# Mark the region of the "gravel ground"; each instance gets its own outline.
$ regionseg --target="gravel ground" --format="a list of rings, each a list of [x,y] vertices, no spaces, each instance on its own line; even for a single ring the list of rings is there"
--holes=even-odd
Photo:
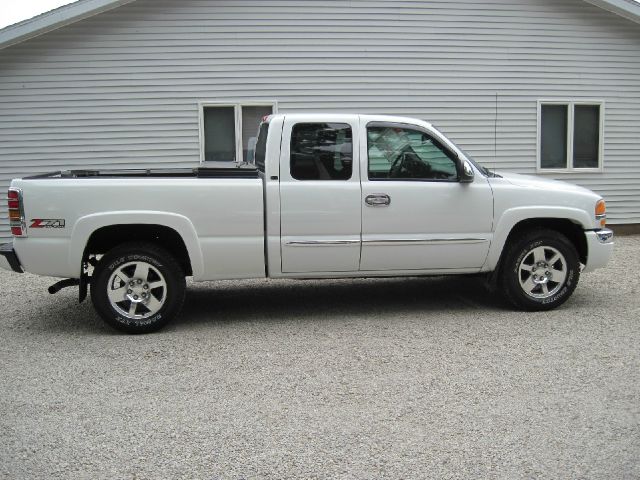
[[[190,285],[183,317],[159,334],[126,337],[111,330],[99,320],[88,303],[76,305],[74,288],[50,297],[45,290],[51,279],[5,272],[0,275],[4,293],[0,301],[0,476],[11,479],[54,478],[210,478],[416,478],[640,478],[640,237],[618,237],[615,257],[607,269],[585,275],[572,299],[557,311],[537,314],[513,312],[485,294],[478,279],[466,278],[220,282]]]

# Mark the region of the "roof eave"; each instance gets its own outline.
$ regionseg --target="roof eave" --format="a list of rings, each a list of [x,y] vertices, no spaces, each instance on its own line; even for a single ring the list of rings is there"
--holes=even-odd
[[[54,30],[134,1],[136,0],[80,0],[74,3],[66,5],[10,26],[0,30],[0,50],[13,45]]]
[[[78,1],[13,25],[0,30],[0,49],[19,43],[84,19],[135,1],[136,0],[78,0]],[[640,24],[640,4],[632,0],[584,0],[589,3]]]
[[[584,0],[587,2],[608,11],[623,17],[636,23],[640,23],[640,3],[630,0]]]

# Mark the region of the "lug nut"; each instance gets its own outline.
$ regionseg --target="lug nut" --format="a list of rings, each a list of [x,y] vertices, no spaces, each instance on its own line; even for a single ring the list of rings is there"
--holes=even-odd
[[[146,283],[143,288],[145,289],[145,290],[149,288],[149,287]]]
[[[135,299],[133,300],[138,300],[139,297],[136,295],[135,294],[133,298]]]
[[[132,292],[131,288],[130,290],[129,288],[127,291],[127,294],[131,294]]]
[[[138,279],[137,283],[140,284],[142,284],[142,280],[140,279]]]
[[[132,281],[128,284],[132,287],[136,284],[134,283],[136,282]]]

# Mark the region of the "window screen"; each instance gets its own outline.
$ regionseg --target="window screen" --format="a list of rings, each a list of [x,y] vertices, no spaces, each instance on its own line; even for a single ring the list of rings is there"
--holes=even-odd
[[[334,123],[300,123],[293,126],[291,135],[290,164],[291,177],[298,180],[346,180],[352,177],[352,130],[348,124]]]
[[[224,107],[204,107],[203,111],[204,119],[204,149],[205,161],[225,161],[232,162],[236,161],[236,149],[235,118],[234,107],[230,106]]]
[[[559,168],[563,169],[567,168],[567,139],[568,105],[541,105],[541,133],[540,158],[541,168]]]
[[[600,109],[599,105],[575,105],[574,116],[573,168],[598,168],[599,164],[600,124]]]

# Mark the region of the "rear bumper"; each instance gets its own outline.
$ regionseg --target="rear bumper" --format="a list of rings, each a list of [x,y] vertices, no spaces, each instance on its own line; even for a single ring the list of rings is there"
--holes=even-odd
[[[604,267],[608,262],[612,254],[614,246],[613,237],[613,233],[609,228],[596,231],[586,231],[585,234],[587,242],[587,263],[582,272],[589,272],[598,268]]]
[[[13,272],[23,273],[19,260],[13,248],[13,243],[0,244],[0,268],[15,271]]]

